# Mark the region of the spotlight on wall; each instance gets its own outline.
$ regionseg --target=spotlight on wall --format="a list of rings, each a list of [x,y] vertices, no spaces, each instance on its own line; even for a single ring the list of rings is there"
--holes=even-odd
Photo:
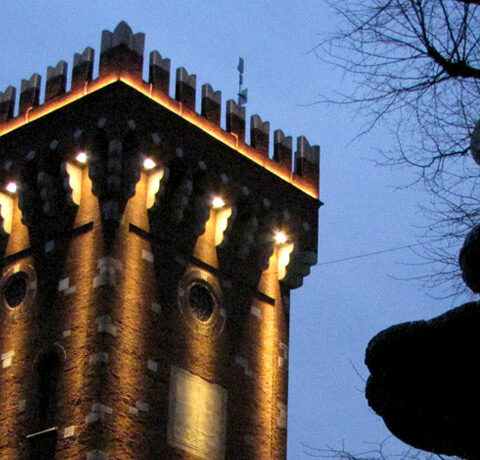
[[[221,197],[217,196],[215,196],[212,200],[212,207],[215,209],[219,209],[224,207],[225,206],[225,202]]]
[[[151,159],[152,158],[146,157],[143,162],[143,168],[146,170],[150,170],[156,167],[156,163]]]
[[[278,244],[283,244],[287,242],[287,236],[284,232],[280,231],[276,231],[275,234],[274,239],[275,237],[275,242]]]
[[[6,191],[13,194],[17,192],[17,184],[14,182],[8,182],[6,186]]]
[[[83,151],[79,151],[75,157],[75,159],[76,161],[81,164],[85,164],[87,162],[88,158],[87,153]]]

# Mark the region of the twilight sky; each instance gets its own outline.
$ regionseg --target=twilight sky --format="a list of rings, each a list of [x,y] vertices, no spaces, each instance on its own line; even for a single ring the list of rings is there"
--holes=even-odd
[[[310,50],[337,21],[322,0],[160,0],[118,0],[48,1],[17,0],[3,2],[0,18],[0,92],[10,85],[20,87],[21,80],[38,71],[45,78],[46,68],[62,59],[72,65],[73,54],[89,46],[95,48],[98,63],[101,30],[114,28],[121,20],[126,20],[135,32],[146,32],[145,61],[148,69],[148,53],[154,49],[172,60],[172,86],[176,68],[182,66],[197,76],[197,95],[202,84],[208,82],[223,94],[223,101],[236,96],[238,85],[237,63],[240,55],[245,59],[245,83],[249,91],[247,118],[256,113],[271,123],[271,130],[281,128],[288,135],[306,135],[310,142],[321,146],[321,199],[326,205],[320,209],[319,262],[301,289],[293,292],[291,314],[288,460],[309,459],[301,443],[321,448],[326,446],[340,447],[343,441],[348,449],[359,451],[369,449],[365,442],[379,442],[389,435],[382,421],[368,408],[362,392],[364,383],[353,368],[366,377],[367,371],[363,364],[364,349],[372,335],[394,323],[434,316],[452,307],[451,301],[439,301],[426,296],[415,282],[397,280],[421,273],[422,268],[410,264],[418,261],[409,249],[332,264],[320,263],[414,243],[423,219],[416,205],[428,202],[427,194],[410,189],[399,191],[393,187],[409,180],[409,172],[376,167],[371,160],[376,154],[376,148],[389,144],[388,134],[380,131],[356,140],[362,122],[351,109],[313,104],[320,94],[348,90],[352,84],[348,77],[322,63]],[[398,452],[402,447],[392,441],[391,449]]]

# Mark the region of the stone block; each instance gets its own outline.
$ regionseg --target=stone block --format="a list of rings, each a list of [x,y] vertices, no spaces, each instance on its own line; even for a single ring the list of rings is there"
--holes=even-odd
[[[66,438],[70,438],[74,436],[75,434],[75,426],[73,425],[65,428],[64,429],[63,437]]]
[[[159,371],[158,370],[158,363],[156,361],[152,360],[149,359],[147,362],[147,367],[150,371],[155,372]]]

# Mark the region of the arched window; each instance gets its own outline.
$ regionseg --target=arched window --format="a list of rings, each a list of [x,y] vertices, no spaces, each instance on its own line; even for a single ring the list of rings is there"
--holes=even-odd
[[[36,376],[35,374],[37,388],[36,395],[37,410],[35,424],[35,432],[27,437],[31,443],[30,460],[53,460],[55,456],[57,436],[57,431],[55,426],[57,405],[58,388],[61,366],[61,362],[58,354],[54,351],[50,351],[40,355],[36,365]]]
[[[38,417],[39,429],[44,429],[52,427],[54,423],[57,403],[57,393],[61,363],[57,353],[53,352],[49,352],[41,356],[37,365],[39,402],[38,411]]]

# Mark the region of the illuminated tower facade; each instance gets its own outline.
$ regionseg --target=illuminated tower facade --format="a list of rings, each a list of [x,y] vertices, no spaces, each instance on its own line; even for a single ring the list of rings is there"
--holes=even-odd
[[[1,460],[44,459],[132,460],[139,459],[285,459],[286,453],[289,312],[289,291],[300,286],[316,260],[318,204],[318,149],[301,136],[292,156],[292,139],[275,130],[272,153],[269,157],[269,124],[255,115],[251,119],[249,145],[245,141],[245,109],[230,99],[226,105],[225,129],[221,128],[221,94],[208,84],[202,86],[200,114],[196,110],[196,78],[183,68],[177,69],[174,96],[170,98],[170,62],[154,50],[150,55],[148,81],[143,80],[144,34],[134,34],[125,22],[111,32],[103,31],[98,75],[93,76],[94,50],[89,48],[74,57],[71,85],[67,91],[67,62],[48,68],[45,90],[40,104],[41,78],[37,74],[22,82],[18,105],[13,86],[0,93],[0,239],[2,269],[0,289],[0,452]]]

